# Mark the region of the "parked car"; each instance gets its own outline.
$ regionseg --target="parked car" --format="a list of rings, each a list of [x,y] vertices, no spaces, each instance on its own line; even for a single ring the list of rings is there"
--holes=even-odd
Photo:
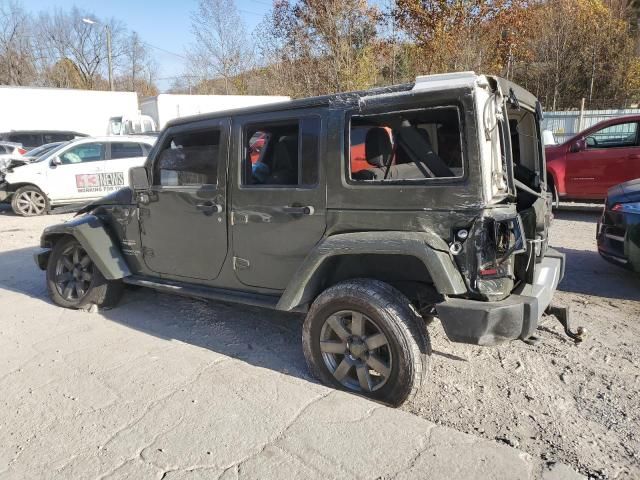
[[[26,151],[21,144],[10,142],[0,141],[0,178],[6,172],[7,168],[11,165],[12,159],[17,158],[22,158]]]
[[[518,122],[517,142],[522,165],[544,181],[545,166],[540,135],[541,106],[533,95],[507,80],[465,73],[420,77],[411,84],[202,115],[169,122],[144,166],[132,169],[130,185],[84,207],[73,221],[45,228],[36,262],[46,273],[49,295],[57,305],[74,309],[85,305],[114,306],[125,283],[186,295],[307,313],[301,341],[309,368],[324,383],[397,406],[417,391],[426,373],[430,348],[424,321],[438,315],[450,340],[488,346],[515,339],[532,341],[541,315],[549,305],[564,271],[564,255],[548,247],[550,208],[544,182],[513,182],[510,152],[501,152],[501,139],[508,134],[508,118]],[[355,172],[351,159],[354,130],[364,130],[366,167]],[[250,147],[260,138],[259,159]]]
[[[52,206],[91,201],[127,185],[129,168],[143,164],[156,139],[152,137],[134,136],[93,138],[87,137],[67,142],[50,151],[33,162],[8,171],[0,188],[0,201],[10,200],[13,211],[19,215],[28,216],[44,214]]]
[[[547,146],[546,151],[548,176],[555,201],[563,199],[601,200],[605,198],[608,189],[615,185],[638,177],[640,173],[640,146],[638,134],[638,125],[640,115],[620,117],[603,121],[581,132],[558,146]]]
[[[598,251],[603,258],[617,265],[626,267],[640,274],[640,178],[621,184],[609,189],[601,218],[598,224],[597,235]]]
[[[42,145],[57,142],[67,141],[82,137],[88,136],[82,133],[70,131],[40,130],[17,130],[8,132],[0,133],[0,140],[19,143],[28,151]]]

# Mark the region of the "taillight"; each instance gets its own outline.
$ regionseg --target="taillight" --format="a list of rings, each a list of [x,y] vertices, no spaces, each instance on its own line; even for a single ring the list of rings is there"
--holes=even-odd
[[[616,212],[622,211],[623,207],[623,205],[619,203],[616,203],[611,209],[611,211]]]
[[[27,150],[26,150],[22,148],[18,148],[17,150],[20,155],[25,155],[23,154],[27,153]]]

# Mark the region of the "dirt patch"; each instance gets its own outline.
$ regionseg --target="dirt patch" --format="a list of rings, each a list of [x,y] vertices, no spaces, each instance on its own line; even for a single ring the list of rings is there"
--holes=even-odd
[[[569,464],[592,478],[640,478],[640,277],[605,262],[597,253],[595,239],[597,213],[563,213],[558,215],[551,230],[551,245],[566,253],[568,261],[567,272],[553,303],[571,307],[574,326],[582,325],[589,331],[585,342],[577,347],[565,336],[559,323],[553,318],[546,318],[537,332],[543,341],[534,346],[519,342],[492,348],[483,348],[452,343],[447,340],[438,321],[429,328],[434,351],[430,382],[414,403],[404,408],[431,421],[514,446],[548,462],[558,461]]]

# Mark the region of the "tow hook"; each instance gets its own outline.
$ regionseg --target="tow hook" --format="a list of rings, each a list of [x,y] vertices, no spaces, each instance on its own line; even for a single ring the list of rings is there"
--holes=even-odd
[[[555,316],[562,325],[566,335],[572,339],[576,345],[580,344],[583,340],[587,333],[586,329],[581,326],[577,327],[575,332],[571,331],[570,320],[570,311],[568,307],[548,306],[545,313]]]

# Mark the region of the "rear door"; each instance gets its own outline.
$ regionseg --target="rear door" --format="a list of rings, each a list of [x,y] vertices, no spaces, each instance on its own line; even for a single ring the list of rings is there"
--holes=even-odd
[[[130,141],[115,141],[109,143],[109,153],[108,160],[105,162],[102,175],[105,181],[105,185],[108,185],[109,191],[113,191],[128,185],[129,173],[130,168],[139,166],[143,166],[146,160],[146,154],[149,150],[150,146],[138,142]]]
[[[312,249],[322,239],[326,225],[326,192],[323,169],[321,168],[323,119],[319,114],[312,112],[302,112],[292,115],[289,111],[269,114],[240,117],[233,130],[234,142],[237,146],[231,182],[232,208],[231,212],[233,264],[237,278],[247,286],[279,290],[285,289],[293,275]],[[257,159],[252,144],[257,138],[265,139]]]
[[[52,163],[48,166],[47,175],[47,194],[52,201],[62,203],[69,203],[85,201],[89,199],[102,197],[106,192],[100,175],[107,155],[107,144],[103,142],[86,142],[69,147],[57,155],[61,163],[57,165]]]
[[[160,144],[152,160],[152,185],[149,192],[139,192],[138,199],[144,262],[149,269],[163,277],[198,283],[205,283],[218,277],[227,254],[227,240],[226,169],[228,153],[229,121],[224,118],[171,127],[159,139]]]
[[[638,145],[638,124],[634,122],[621,122],[606,127],[588,134],[585,138],[586,149],[576,152],[566,154],[566,189],[569,196],[579,198],[604,198],[609,187],[633,178],[637,178],[640,165],[640,149]]]

